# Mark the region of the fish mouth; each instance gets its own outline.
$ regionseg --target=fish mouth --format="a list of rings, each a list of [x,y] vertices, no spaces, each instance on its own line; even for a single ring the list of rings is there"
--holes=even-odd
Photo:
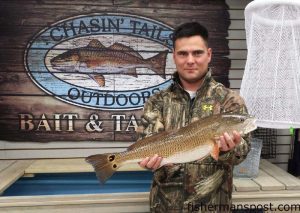
[[[51,64],[53,68],[56,68],[62,65],[64,61],[56,58],[52,58],[50,61],[50,65]]]
[[[59,70],[63,68],[64,66],[64,64],[62,63],[52,62],[51,65],[53,69]]]
[[[50,60],[51,65],[52,64],[56,64],[64,62],[64,59],[59,56],[56,56],[52,58]]]

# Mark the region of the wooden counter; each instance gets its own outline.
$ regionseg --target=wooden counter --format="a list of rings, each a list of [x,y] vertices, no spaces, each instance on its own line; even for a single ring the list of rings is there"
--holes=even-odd
[[[95,194],[54,195],[40,196],[24,196],[0,197],[0,212],[54,212],[61,212],[66,213],[75,211],[88,213],[93,212],[147,212],[149,208],[148,198],[149,192],[143,192],[141,193],[127,193]],[[272,203],[273,207],[280,205],[299,205],[300,197],[300,179],[293,176],[276,166],[265,160],[261,160],[260,165],[259,177],[252,179],[242,179],[234,178],[233,204],[248,204],[263,205]],[[93,170],[89,164],[85,163],[83,159],[54,159],[50,160],[34,160],[0,161],[0,192],[2,192],[23,175],[27,176],[31,176],[38,173],[62,173],[85,172],[92,172]],[[124,167],[122,170],[143,170],[135,165]],[[298,210],[292,212],[300,212],[300,208]]]

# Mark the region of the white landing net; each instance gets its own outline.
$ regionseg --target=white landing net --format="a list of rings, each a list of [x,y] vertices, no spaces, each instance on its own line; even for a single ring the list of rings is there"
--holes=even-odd
[[[300,0],[255,0],[247,5],[245,9],[245,24],[248,54],[247,52],[247,60],[241,87],[241,95],[245,100],[250,113],[258,119],[257,123],[258,127],[285,129],[292,127],[296,128],[300,128]]]

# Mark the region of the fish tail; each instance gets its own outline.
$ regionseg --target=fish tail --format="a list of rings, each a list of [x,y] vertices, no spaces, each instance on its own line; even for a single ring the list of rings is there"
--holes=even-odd
[[[168,53],[167,51],[163,51],[165,52],[160,52],[160,53],[146,60],[151,64],[151,69],[160,76],[165,79],[166,78],[165,73],[166,58]]]
[[[101,181],[100,182],[104,184],[108,178],[110,178],[114,173],[120,166],[116,160],[116,155],[114,154],[97,154],[87,157],[85,160],[93,166],[96,173],[97,178]]]
[[[217,161],[218,161],[219,155],[219,147],[217,143],[214,143],[213,148],[210,154],[211,154],[212,158],[216,160]]]

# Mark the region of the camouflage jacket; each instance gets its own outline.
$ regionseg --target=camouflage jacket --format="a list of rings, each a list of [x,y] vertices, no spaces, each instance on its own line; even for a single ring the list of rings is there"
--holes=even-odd
[[[249,151],[249,146],[248,139],[244,138],[240,145],[236,146],[234,150],[225,153],[221,153],[218,162],[209,157],[203,160],[190,163],[180,164],[176,164],[172,166],[164,166],[154,172],[154,176],[150,194],[150,204],[151,212],[230,212],[231,198],[233,185],[232,182],[232,175],[233,165],[242,162]],[[206,76],[193,101],[191,100],[189,94],[180,86],[178,75],[174,75],[173,84],[165,90],[161,91],[150,97],[144,107],[144,113],[142,117],[141,125],[138,130],[139,138],[143,138],[161,131],[177,129],[201,118],[214,114],[227,112],[244,113],[248,112],[241,97],[235,92],[216,82],[211,76],[210,70]]]

